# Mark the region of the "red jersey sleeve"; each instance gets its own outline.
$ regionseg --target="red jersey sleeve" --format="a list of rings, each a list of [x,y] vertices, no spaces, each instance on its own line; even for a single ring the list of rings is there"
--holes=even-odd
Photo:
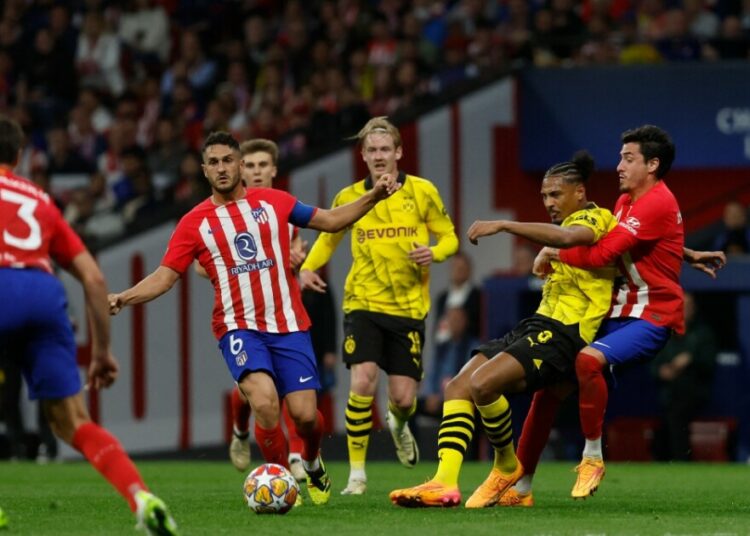
[[[54,207],[53,224],[53,231],[50,239],[49,254],[52,259],[64,268],[68,267],[76,256],[87,249],[80,238],[64,219],[58,210]]]
[[[161,262],[162,265],[172,269],[181,274],[185,272],[190,266],[196,256],[198,242],[196,235],[198,230],[191,226],[189,218],[185,217],[178,224],[170,239],[164,256]]]
[[[560,251],[560,261],[570,265],[586,269],[602,267],[611,264],[619,257],[634,247],[637,243],[651,241],[661,237],[670,213],[657,190],[650,195],[646,195],[631,205],[622,202],[624,197],[620,198],[614,210],[618,217],[618,225],[598,242],[590,246],[580,246]]]

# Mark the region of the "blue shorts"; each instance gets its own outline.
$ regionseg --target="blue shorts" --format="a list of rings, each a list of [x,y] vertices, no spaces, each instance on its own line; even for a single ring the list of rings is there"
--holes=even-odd
[[[67,312],[67,301],[64,289],[60,281],[52,275],[39,270],[27,269],[0,268],[0,288],[2,292],[0,303],[0,350],[8,353],[7,357],[19,363],[27,384],[30,399],[60,399],[75,395],[81,390],[81,382],[76,359],[77,350],[72,327]]]
[[[657,326],[645,320],[634,318],[620,318],[616,319],[606,319],[602,322],[595,340],[591,346],[602,352],[611,365],[620,365],[648,361],[654,358],[659,351],[664,347],[671,335],[671,329],[661,326]]]
[[[234,380],[238,383],[246,373],[261,371],[267,372],[273,379],[280,398],[291,392],[310,389],[320,389],[320,384],[316,361],[308,331],[285,333],[270,333],[251,330],[233,330],[225,334],[219,341],[219,347]]]

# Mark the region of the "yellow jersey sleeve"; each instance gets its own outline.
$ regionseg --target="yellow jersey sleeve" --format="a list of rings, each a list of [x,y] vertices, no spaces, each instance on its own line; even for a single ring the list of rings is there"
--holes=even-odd
[[[459,242],[452,222],[436,187],[430,183],[425,183],[425,204],[427,207],[426,222],[428,230],[434,235],[437,241],[435,245],[431,247],[434,262],[442,262],[454,254],[458,251]]]
[[[300,270],[306,270],[315,271],[327,264],[336,249],[348,230],[344,229],[336,233],[330,233],[320,232],[317,238],[300,268]],[[345,190],[338,193],[334,199],[331,208],[335,208],[342,204],[342,194]]]
[[[542,300],[536,313],[558,320],[567,325],[579,323],[579,333],[582,339],[588,343],[593,341],[600,324],[610,307],[613,283],[616,271],[614,267],[607,267],[591,270],[580,269],[558,262],[552,261],[553,271],[544,283]],[[591,229],[595,236],[594,243],[617,225],[616,220],[610,211],[598,207],[592,203],[587,207],[572,214],[562,222],[562,226],[580,225]]]

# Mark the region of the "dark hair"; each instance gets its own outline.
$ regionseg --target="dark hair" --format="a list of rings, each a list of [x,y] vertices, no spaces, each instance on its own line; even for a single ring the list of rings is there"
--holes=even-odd
[[[556,164],[549,168],[543,177],[560,176],[566,183],[580,183],[585,184],[594,169],[594,159],[586,150],[580,150],[574,154],[570,161]]]
[[[18,152],[22,145],[24,137],[22,129],[17,122],[5,116],[0,115],[0,164],[7,164],[11,165],[15,164],[18,157]]]
[[[655,158],[659,159],[659,165],[656,171],[656,176],[660,178],[664,177],[670,169],[675,157],[675,146],[667,132],[660,128],[653,125],[645,125],[624,132],[621,137],[622,144],[633,143],[638,143],[642,154],[646,162]]]
[[[225,131],[213,131],[206,139],[201,149],[201,153],[204,154],[207,148],[214,145],[226,145],[235,150],[239,151],[239,143],[231,134]]]

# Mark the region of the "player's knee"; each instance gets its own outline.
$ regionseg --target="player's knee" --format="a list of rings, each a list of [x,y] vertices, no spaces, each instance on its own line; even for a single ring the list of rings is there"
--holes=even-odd
[[[577,355],[575,363],[576,374],[579,380],[579,382],[601,373],[603,365],[596,356],[582,352]]]
[[[492,399],[498,394],[496,386],[493,383],[486,375],[475,373],[471,377],[469,386],[472,399],[479,404],[486,404],[488,399]]]
[[[444,392],[444,399],[447,400],[468,399],[471,395],[469,377],[460,375],[454,377],[446,384]]]

